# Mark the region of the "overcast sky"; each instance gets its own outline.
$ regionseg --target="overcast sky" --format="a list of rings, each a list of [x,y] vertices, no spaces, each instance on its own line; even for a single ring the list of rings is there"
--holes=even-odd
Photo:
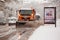
[[[25,0],[23,1],[29,3],[35,1],[42,3],[45,2],[48,2],[48,0]]]

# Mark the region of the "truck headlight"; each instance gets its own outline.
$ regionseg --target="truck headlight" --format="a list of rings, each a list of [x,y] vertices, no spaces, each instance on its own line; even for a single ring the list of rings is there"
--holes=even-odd
[[[30,15],[33,16],[33,14]]]
[[[19,14],[18,12],[18,16],[22,16]]]

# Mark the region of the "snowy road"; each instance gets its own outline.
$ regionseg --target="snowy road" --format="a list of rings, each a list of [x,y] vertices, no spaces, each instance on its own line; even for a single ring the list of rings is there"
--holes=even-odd
[[[53,25],[53,24],[51,25],[50,23],[49,25],[41,25],[37,27],[37,26],[35,27],[35,25],[33,25],[33,27],[31,26],[31,27],[25,27],[30,25],[32,25],[29,23],[29,25],[24,25],[24,26],[21,26],[17,28],[18,33],[22,34],[22,36],[21,36],[20,40],[60,40],[60,28],[59,25],[60,25],[59,23],[60,23],[60,20],[59,21],[57,21],[57,27],[55,27],[55,25]],[[16,26],[14,25],[13,26],[7,26],[13,29],[13,30],[16,30]],[[5,26],[2,26],[2,27],[5,27]],[[13,40],[14,38],[12,39]],[[35,22],[34,23],[35,24]],[[36,29],[36,28],[38,28]],[[28,39],[28,38],[30,38]],[[28,23],[27,24],[28,24]],[[33,23],[32,23],[33,24]],[[37,24],[36,25],[37,25]],[[35,31],[34,30],[35,30]],[[24,31],[25,31],[25,32]],[[33,31],[34,31],[34,32]],[[23,32],[24,32],[24,33]],[[17,37],[17,36],[16,37]],[[9,40],[10,40],[10,39]]]

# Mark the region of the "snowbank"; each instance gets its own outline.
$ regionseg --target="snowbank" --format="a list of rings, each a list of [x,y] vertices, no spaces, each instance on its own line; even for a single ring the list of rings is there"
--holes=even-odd
[[[43,25],[41,26],[35,30],[33,34],[32,34],[28,40],[60,40],[60,29],[59,25],[57,25],[56,29],[54,25]],[[60,21],[56,21],[58,22]],[[58,23],[58,24],[59,24],[60,23]]]

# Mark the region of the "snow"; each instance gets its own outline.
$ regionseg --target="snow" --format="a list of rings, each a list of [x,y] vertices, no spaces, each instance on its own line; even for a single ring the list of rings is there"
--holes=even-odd
[[[14,35],[14,36],[9,38],[9,40],[18,40],[22,37],[18,34]]]
[[[60,21],[59,22],[60,18],[57,22],[57,26],[56,27],[52,24],[53,25],[49,24],[50,25],[46,24],[41,26],[35,30],[28,40],[60,40],[60,29],[59,25]]]

